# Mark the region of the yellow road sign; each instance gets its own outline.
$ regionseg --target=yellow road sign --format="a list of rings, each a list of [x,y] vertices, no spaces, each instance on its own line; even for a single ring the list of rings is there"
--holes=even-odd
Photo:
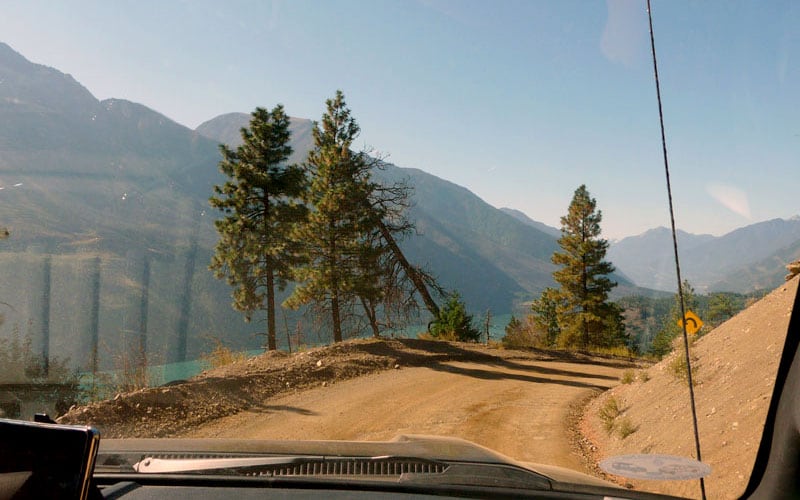
[[[687,333],[693,335],[697,333],[700,330],[704,323],[697,315],[690,310],[687,310],[685,314],[686,328]],[[679,319],[678,324],[681,327],[683,327],[684,321]]]

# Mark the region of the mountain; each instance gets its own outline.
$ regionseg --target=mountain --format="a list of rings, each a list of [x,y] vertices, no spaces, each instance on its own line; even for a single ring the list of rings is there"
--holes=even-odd
[[[800,218],[768,220],[737,229],[719,237],[708,235],[695,235],[678,230],[678,243],[682,274],[699,291],[728,291],[744,293],[760,288],[771,288],[777,286],[782,278],[785,264],[800,257]],[[672,290],[676,289],[674,255],[670,231],[663,227],[647,231],[640,235],[623,239],[610,247],[608,254],[610,260],[638,285],[661,290]]]
[[[622,272],[635,283],[640,286],[661,290],[674,290],[676,286],[674,256],[671,232],[668,228],[660,227],[648,231],[638,236],[628,237],[610,245],[607,255],[608,259]],[[714,239],[712,235],[695,235],[678,230],[677,235],[679,247],[683,252]]]
[[[562,234],[560,230],[529,218],[526,214],[521,211],[511,208],[501,207],[500,210],[537,229],[556,238],[560,238]]]
[[[222,337],[233,348],[251,347],[260,325],[246,325],[230,307],[230,288],[206,271],[216,236],[206,202],[213,185],[223,180],[217,169],[218,144],[142,105],[119,99],[99,101],[73,78],[54,69],[29,62],[6,45],[0,43],[0,223],[12,233],[0,246],[0,301],[3,305],[0,335],[4,339],[16,332],[30,337],[35,349],[70,358],[73,365],[86,370],[93,350],[97,352],[101,369],[117,368],[121,354],[144,344],[149,361],[156,364],[199,356],[214,335]]]
[[[199,125],[195,131],[199,134],[216,142],[233,146],[241,145],[241,129],[248,126],[251,118],[250,114],[238,112],[232,112],[215,117]],[[299,163],[304,160],[308,151],[313,145],[312,129],[313,125],[312,120],[294,117],[290,117],[290,129],[291,133],[290,144],[294,152],[288,159],[288,163]]]
[[[800,239],[792,244],[775,252],[768,257],[745,267],[729,273],[719,280],[711,285],[711,290],[730,290],[744,292],[759,290],[766,290],[778,287],[783,282],[787,273],[786,264],[800,259]]]
[[[219,340],[234,349],[257,347],[262,321],[245,324],[241,315],[230,308],[230,287],[207,269],[217,237],[208,200],[214,186],[224,180],[217,167],[220,142],[236,144],[239,130],[249,122],[249,114],[233,113],[217,117],[192,130],[145,106],[121,99],[99,100],[69,75],[29,61],[4,44],[0,45],[0,224],[12,232],[0,248],[0,308],[5,321],[0,326],[0,340],[15,333],[30,336],[35,350],[57,353],[82,369],[89,368],[92,351],[98,352],[100,369],[118,368],[125,353],[141,350],[153,364],[195,358]],[[504,313],[551,284],[553,236],[490,206],[465,188],[417,170],[386,164],[375,176],[388,181],[405,178],[414,189],[414,204],[409,213],[419,231],[400,242],[409,258],[437,274],[444,287],[461,291],[470,308],[478,314],[490,308],[495,315]],[[301,161],[312,144],[311,120],[292,118],[293,161]],[[297,323],[298,332],[313,336],[315,327],[288,310],[285,325]]]
[[[417,169],[399,167],[385,162],[375,175],[379,181],[388,182],[404,180],[413,188],[412,205],[408,217],[416,223],[417,233],[406,238],[400,245],[409,259],[435,273],[446,288],[459,290],[470,308],[481,311],[490,309],[495,313],[510,312],[515,302],[530,299],[552,283],[550,257],[558,245],[552,236],[489,205],[467,189]],[[196,131],[210,138],[234,147],[242,143],[238,131],[249,123],[250,115],[242,113],[231,113],[216,117],[200,125]],[[290,126],[295,161],[300,161],[313,146],[310,120],[292,118]]]

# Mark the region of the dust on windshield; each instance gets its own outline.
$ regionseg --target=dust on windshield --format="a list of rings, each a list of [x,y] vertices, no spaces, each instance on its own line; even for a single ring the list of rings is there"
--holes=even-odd
[[[682,321],[687,328],[703,460],[714,469],[707,483],[709,494],[734,495],[745,486],[760,436],[800,269],[800,216],[792,202],[800,131],[795,120],[800,7],[789,1],[759,5],[654,1],[652,6],[666,142],[662,144],[645,1],[501,3],[422,0],[414,2],[323,2],[110,4],[88,1],[68,6],[9,1],[0,26],[0,411],[5,417],[29,419],[36,411],[98,426],[106,437],[176,436],[383,440],[408,432],[465,438],[526,462],[546,462],[616,480],[596,468],[604,457],[632,452],[695,456]],[[682,279],[677,279],[662,146],[668,154]],[[639,488],[695,495],[696,483],[632,483]]]

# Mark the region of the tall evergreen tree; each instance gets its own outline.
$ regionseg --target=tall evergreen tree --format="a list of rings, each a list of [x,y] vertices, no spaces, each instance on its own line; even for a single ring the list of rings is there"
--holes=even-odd
[[[602,213],[596,207],[596,201],[590,195],[584,184],[575,191],[566,216],[561,218],[561,236],[558,241],[562,251],[553,253],[552,262],[562,267],[553,273],[554,278],[560,286],[557,310],[558,324],[560,330],[558,344],[567,347],[579,346],[586,348],[591,346],[620,345],[624,343],[624,328],[622,324],[620,310],[608,301],[608,293],[616,284],[607,276],[615,270],[611,263],[604,260],[609,243],[600,237]]]
[[[241,130],[243,144],[234,151],[224,145],[219,147],[223,157],[219,164],[220,169],[229,179],[224,185],[214,187],[215,195],[210,198],[211,206],[220,210],[224,216],[215,222],[220,237],[210,267],[218,278],[226,278],[228,283],[233,286],[233,307],[245,313],[245,318],[248,322],[256,310],[267,310],[267,348],[273,350],[277,349],[275,319],[275,289],[283,290],[292,277],[291,270],[298,260],[297,244],[291,239],[293,227],[303,219],[307,211],[302,203],[298,202],[306,187],[305,174],[299,166],[284,164],[292,152],[290,145],[289,118],[279,104],[270,111],[259,107],[253,112],[249,127]]]
[[[313,129],[315,147],[309,153],[305,166],[310,177],[310,183],[305,203],[311,208],[307,222],[297,228],[296,238],[303,242],[307,262],[295,270],[299,283],[286,305],[297,308],[302,305],[312,303],[321,309],[329,312],[335,343],[342,340],[343,312],[350,311],[358,298],[372,300],[382,294],[378,282],[380,250],[371,244],[370,237],[381,215],[367,203],[374,186],[370,178],[370,166],[366,154],[352,152],[351,147],[360,130],[347,106],[342,91],[337,91],[335,98],[327,100],[327,112],[323,115],[321,126],[317,124]]]
[[[562,299],[559,291],[553,288],[548,287],[542,293],[539,299],[534,300],[531,306],[531,314],[534,326],[542,333],[541,343],[543,347],[555,347],[560,331],[558,320],[558,306]]]

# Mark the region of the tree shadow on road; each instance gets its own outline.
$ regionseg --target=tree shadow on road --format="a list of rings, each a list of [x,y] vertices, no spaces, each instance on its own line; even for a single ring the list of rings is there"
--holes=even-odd
[[[285,405],[253,405],[247,410],[249,411],[268,414],[282,412],[288,412],[306,416],[316,416],[320,415],[316,412],[303,408]]]
[[[563,377],[616,381],[619,377],[529,364],[529,363],[566,362],[579,364],[618,367],[601,360],[597,360],[584,355],[575,355],[563,356],[558,352],[556,356],[544,351],[532,352],[529,358],[521,354],[515,354],[513,359],[509,359],[483,351],[462,347],[452,343],[414,339],[399,339],[391,342],[380,342],[360,344],[356,348],[368,354],[394,357],[401,366],[414,366],[425,367],[439,371],[445,371],[483,379],[509,379],[540,383],[560,384],[577,387],[605,389],[609,386],[595,383],[551,378],[556,376]],[[523,373],[513,373],[456,366],[451,362],[469,362],[478,363],[504,370],[511,370]],[[617,362],[620,367],[632,367],[632,363]],[[397,342],[401,343],[403,348],[397,348]]]

